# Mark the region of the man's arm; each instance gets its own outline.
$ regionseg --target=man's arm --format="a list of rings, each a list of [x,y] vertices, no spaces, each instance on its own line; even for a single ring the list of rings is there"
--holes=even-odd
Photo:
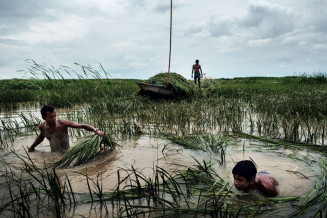
[[[105,135],[105,133],[96,128],[92,126],[87,124],[83,124],[75,123],[71,121],[61,121],[63,122],[62,125],[63,123],[66,127],[77,128],[82,128],[88,131],[92,131],[93,132],[97,135],[104,137]]]
[[[279,185],[278,181],[273,177],[272,176],[268,176],[264,175],[265,176],[261,176],[258,178],[258,182],[260,185],[258,186],[259,191],[263,191],[262,192],[265,196],[274,197],[272,196],[277,196],[279,193],[278,189],[275,187]]]
[[[33,143],[29,148],[28,151],[31,152],[35,151],[35,147],[41,143],[44,139],[45,137],[43,133],[42,132],[41,127],[42,129],[41,124],[39,127],[40,133],[37,137]]]

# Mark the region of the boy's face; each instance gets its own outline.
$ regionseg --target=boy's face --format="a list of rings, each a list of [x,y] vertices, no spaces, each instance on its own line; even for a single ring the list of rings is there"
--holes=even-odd
[[[44,116],[43,118],[49,126],[54,126],[56,122],[56,113],[54,110],[52,113],[47,111],[46,114],[45,118]]]
[[[242,190],[245,191],[249,190],[253,187],[254,183],[254,178],[253,178],[249,181],[247,181],[245,177],[241,176],[240,176],[237,174],[233,174],[234,180],[234,185],[238,190]]]

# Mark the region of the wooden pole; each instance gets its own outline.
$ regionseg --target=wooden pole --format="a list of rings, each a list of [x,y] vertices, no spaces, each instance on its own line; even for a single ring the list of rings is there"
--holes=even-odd
[[[169,55],[169,60],[168,71],[167,84],[166,83],[167,87],[169,83],[170,72],[171,56],[171,49],[172,33],[172,0],[171,0],[170,9],[170,40]]]

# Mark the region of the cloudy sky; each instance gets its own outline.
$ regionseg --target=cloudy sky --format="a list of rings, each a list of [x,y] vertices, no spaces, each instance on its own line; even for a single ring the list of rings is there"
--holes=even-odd
[[[27,78],[31,76],[25,72],[30,65],[25,59],[32,59],[38,63],[56,66],[65,65],[74,68],[74,63],[96,67],[100,63],[113,78],[133,78],[146,79],[160,72],[168,71],[169,39],[169,20],[170,0],[164,0],[37,0],[0,0],[0,79],[9,78]],[[207,0],[203,1],[189,0],[173,0],[173,29],[171,70],[191,79],[191,66],[198,58],[205,74],[215,78],[227,78],[253,76],[287,76],[305,72],[310,73],[322,71],[327,73],[327,0]]]

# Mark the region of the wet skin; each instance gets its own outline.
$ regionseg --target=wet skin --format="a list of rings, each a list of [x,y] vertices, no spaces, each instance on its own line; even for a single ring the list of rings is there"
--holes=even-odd
[[[247,181],[245,177],[235,174],[233,175],[234,179],[234,184],[235,188],[241,191],[249,191],[255,189],[261,192],[262,192],[263,195],[271,197],[273,196],[277,196],[279,192],[276,186],[280,185],[279,184],[277,180],[275,178],[268,174],[260,175],[262,174],[256,175],[256,178],[253,177],[250,181]]]
[[[82,128],[89,131],[92,131],[97,135],[104,137],[105,133],[97,129],[90,125],[85,124],[81,124],[75,123],[71,121],[65,120],[56,120],[56,112],[55,111],[51,112],[46,111],[46,116],[42,116],[42,117],[45,122],[39,125],[40,134],[37,137],[34,142],[29,148],[28,150],[29,152],[33,152],[34,151],[36,146],[38,145],[44,140],[45,136],[45,127],[49,133],[52,134],[56,131],[56,121],[59,129],[61,133],[66,134],[68,133],[68,127],[73,128]]]
[[[250,191],[248,190],[254,189],[254,178],[249,181],[247,181],[245,177],[241,176],[240,176],[237,174],[233,174],[234,180],[234,184],[235,188],[237,188],[239,190],[246,191]]]

